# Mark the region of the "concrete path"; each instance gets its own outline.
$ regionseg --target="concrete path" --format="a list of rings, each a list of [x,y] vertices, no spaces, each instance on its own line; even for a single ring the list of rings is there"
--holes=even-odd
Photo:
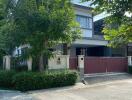
[[[132,100],[132,77],[130,76],[125,75],[123,76],[118,76],[119,79],[110,81],[105,83],[106,82],[98,82],[95,84],[89,85],[89,84],[84,86],[84,85],[79,84],[78,86],[64,88],[54,89],[43,90],[37,91],[33,91],[26,93],[15,92],[7,91],[0,91],[0,100]],[[119,78],[120,77],[124,77],[124,80],[123,78]],[[92,81],[91,82],[92,84]]]

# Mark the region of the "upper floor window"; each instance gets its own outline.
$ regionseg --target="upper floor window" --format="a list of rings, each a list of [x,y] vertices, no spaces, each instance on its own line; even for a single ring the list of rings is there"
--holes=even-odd
[[[80,24],[81,28],[88,29],[92,29],[92,18],[85,16],[77,15],[76,17],[76,21]]]

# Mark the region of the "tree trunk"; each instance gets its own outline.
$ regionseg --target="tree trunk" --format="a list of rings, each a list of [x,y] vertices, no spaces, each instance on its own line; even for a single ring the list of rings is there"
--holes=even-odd
[[[43,54],[41,54],[39,60],[39,70],[40,72],[44,71],[44,65],[43,58]]]
[[[44,70],[47,70],[48,68],[48,57],[46,56],[44,56],[43,61],[44,66]]]
[[[68,48],[67,43],[63,43],[63,55],[67,55],[68,53]]]

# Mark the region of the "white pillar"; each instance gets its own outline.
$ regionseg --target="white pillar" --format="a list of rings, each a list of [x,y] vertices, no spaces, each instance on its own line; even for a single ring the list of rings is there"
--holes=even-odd
[[[84,81],[84,55],[79,55],[78,58],[78,66],[80,73],[80,81]]]
[[[31,71],[32,69],[32,58],[30,57],[27,61],[28,71]]]
[[[69,57],[71,56],[67,55],[66,54],[67,66],[67,68],[68,70],[70,65],[69,64]]]
[[[3,66],[6,70],[10,70],[11,68],[11,56],[7,55],[8,56],[4,56],[3,59]]]
[[[128,56],[128,65],[131,66],[132,66],[132,56]]]
[[[78,65],[79,69],[82,68],[80,69],[84,69],[84,55],[79,55],[78,58]]]

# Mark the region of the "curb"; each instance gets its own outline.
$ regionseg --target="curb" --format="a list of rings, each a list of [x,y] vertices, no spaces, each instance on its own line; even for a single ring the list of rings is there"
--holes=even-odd
[[[39,90],[29,91],[25,93],[31,94],[45,92],[57,92],[70,90],[74,90],[88,87],[86,85],[80,82],[78,83],[77,83],[73,86],[60,87],[56,88],[45,89]]]
[[[113,82],[107,82],[99,83],[92,85],[86,85],[82,83],[78,83],[74,86],[71,86],[59,88],[55,88],[47,89],[40,90],[30,91],[26,92],[29,94],[37,94],[35,93],[39,94],[43,93],[46,92],[44,93],[49,92],[56,92],[67,91],[72,90],[85,89],[97,87],[109,85],[114,84],[125,82],[126,80],[130,81],[130,79],[126,79],[125,81],[121,80],[111,81]],[[131,81],[132,81],[132,80],[131,79]]]

